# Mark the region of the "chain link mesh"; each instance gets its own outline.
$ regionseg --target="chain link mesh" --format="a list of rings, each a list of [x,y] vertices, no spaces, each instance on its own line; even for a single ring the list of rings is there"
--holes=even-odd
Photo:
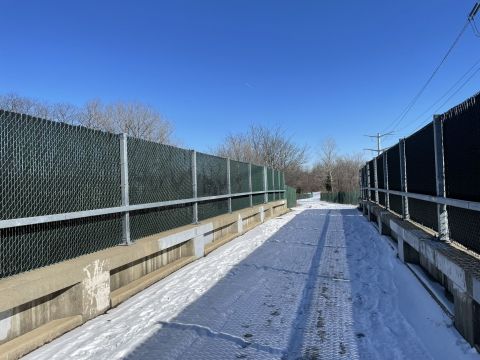
[[[455,207],[447,206],[449,226],[450,236],[455,241],[480,254],[480,212]]]
[[[267,181],[268,189],[269,191],[274,190],[274,181],[273,176],[274,178],[273,172],[274,170],[270,168],[267,168]],[[268,193],[268,201],[270,202],[275,200],[275,196],[274,193]]]
[[[374,165],[373,160],[372,160],[368,162],[369,174],[370,187],[373,188],[375,187],[375,178]],[[373,201],[375,201],[375,191],[371,190],[370,193],[370,199]]]
[[[400,161],[400,155],[399,144],[398,144],[387,150],[387,157],[388,165],[387,163],[388,180],[389,190],[401,191],[401,184]],[[402,197],[397,195],[389,194],[389,201],[390,209],[396,213],[400,215],[402,214]]]
[[[250,191],[249,186],[249,164],[247,163],[230,160],[230,170],[231,192],[234,193],[242,193]]]
[[[136,204],[151,203],[172,200],[191,198],[193,197],[192,181],[192,153],[191,151],[171,146],[134,138],[128,138],[128,162],[129,184],[129,198],[130,204]]]
[[[119,137],[116,135],[0,110],[0,167],[2,175],[0,179],[0,219],[6,219],[29,217],[121,206]],[[8,276],[113,246],[118,245],[122,239],[122,227],[120,215],[109,215],[82,219],[27,226],[0,230],[0,277]]]
[[[434,144],[433,124],[429,124],[405,140],[405,148],[408,192],[430,195],[436,195],[435,151]],[[409,208],[410,218],[417,223],[436,230],[438,229],[437,222],[436,204],[420,200],[409,198]]]
[[[121,244],[122,238],[122,219],[119,214],[94,217],[19,227],[0,230],[0,277],[5,277],[90,253]]]
[[[388,165],[387,169],[388,171],[388,181],[390,190],[401,191],[401,185],[400,162],[400,153],[399,146],[398,144],[387,150],[387,155]]]
[[[134,138],[128,138],[128,147],[129,194],[130,204],[141,204],[189,198],[193,197],[192,180],[192,152],[175,147]],[[191,223],[193,218],[193,208],[191,204],[134,211],[130,213],[130,220],[131,238],[134,240]]]
[[[240,210],[245,208],[250,207],[250,198],[247,194],[247,196],[244,196],[232,198],[232,211],[235,211]]]
[[[378,188],[383,189],[385,189],[384,174],[385,173],[384,168],[384,154],[380,154],[376,159],[377,164],[377,168]],[[379,192],[379,202],[382,206],[386,206],[386,194],[382,192]]]
[[[264,167],[252,164],[251,166],[252,186],[252,190],[253,192],[260,191],[264,191]]]
[[[0,167],[2,176],[0,178],[0,219],[20,218],[121,206],[120,168],[119,140],[118,136],[82,127],[44,120],[24,115],[0,111]]]
[[[197,153],[196,157],[197,181],[197,195],[200,197],[223,195],[228,193],[227,174],[227,159],[202,153]]]
[[[259,205],[265,203],[265,198],[264,194],[254,194],[252,197],[252,204],[255,205]]]
[[[249,164],[247,163],[235,161],[230,161],[230,169],[231,189],[232,193],[241,193],[250,191],[249,182]],[[232,211],[236,211],[250,206],[250,200],[249,196],[244,196],[240,197],[236,197],[232,198]]]
[[[228,199],[219,199],[221,200],[216,200],[198,203],[198,220],[204,220],[213,217],[228,213]],[[233,201],[232,204],[233,207]]]
[[[442,115],[441,120],[443,124],[443,136],[445,171],[446,191],[447,197],[470,201],[480,202],[480,163],[477,159],[480,159],[480,93]],[[447,206],[449,222],[450,234],[452,239],[473,250],[480,254],[480,212],[474,211]]]
[[[167,207],[139,210],[130,213],[130,222],[131,236],[132,240],[136,240],[140,238],[155,234],[178,227],[190,224],[192,223],[193,215],[193,207],[191,204],[180,205]]]
[[[197,193],[199,197],[213,196],[226,194],[228,193],[227,172],[227,159],[202,153],[197,153]],[[212,217],[224,214],[228,212],[228,199],[222,199],[220,200],[209,201],[198,203],[198,219],[203,220]]]
[[[402,197],[398,195],[389,194],[389,200],[390,210],[391,210],[401,216],[402,214]]]
[[[447,197],[470,201],[480,202],[480,162],[477,160],[480,159],[480,93],[474,97],[443,115],[442,114],[443,131],[444,155]]]

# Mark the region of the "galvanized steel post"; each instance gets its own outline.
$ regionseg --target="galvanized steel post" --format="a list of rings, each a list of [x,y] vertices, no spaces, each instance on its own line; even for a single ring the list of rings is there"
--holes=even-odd
[[[434,128],[434,137],[435,159],[436,181],[436,192],[438,197],[445,198],[446,196],[445,173],[444,153],[443,142],[443,124],[439,116],[434,116],[433,126]],[[447,205],[437,203],[438,233],[438,239],[441,241],[450,241],[449,235],[448,216]]]
[[[266,166],[263,167],[264,169],[263,173],[264,177],[264,191],[265,189],[264,198],[264,203],[268,203],[268,180],[267,171],[268,171]]]
[[[253,205],[252,185],[252,164],[250,163],[248,164],[249,182],[249,193],[250,191],[249,199],[250,207],[254,206]]]
[[[378,167],[377,163],[378,157],[376,157],[373,162],[374,166],[374,186],[376,190],[375,191],[375,201],[378,205],[379,201],[379,193],[377,189],[378,189]]]
[[[401,188],[402,192],[406,193],[408,192],[407,179],[406,155],[405,150],[405,139],[400,139],[399,143],[400,163]],[[402,195],[402,219],[406,220],[410,219],[408,202],[408,198],[406,195]]]
[[[281,180],[280,182],[281,176],[280,171],[277,171],[278,185],[277,189],[280,190],[281,190],[280,184]],[[278,196],[277,200],[281,199],[281,194],[282,193],[278,192]]]
[[[231,187],[231,165],[230,158],[227,158],[227,178],[228,194],[230,195],[228,199],[228,210],[230,214],[232,211],[232,206]]]
[[[370,180],[370,169],[369,164],[367,161],[366,166],[367,188],[369,188],[371,187]],[[367,201],[370,201],[371,199],[371,193],[369,189],[367,191]]]
[[[120,154],[121,176],[121,194],[122,206],[129,206],[129,190],[128,169],[128,165],[127,134],[123,133],[120,136]],[[122,231],[123,243],[129,245],[131,244],[130,227],[129,216],[129,212],[125,211],[123,214],[122,227]]]
[[[193,198],[197,198],[198,197],[197,192],[197,176],[196,155],[196,151],[192,149],[192,182]],[[196,200],[193,204],[193,222],[194,224],[198,223],[198,203]]]
[[[386,209],[390,209],[389,198],[389,194],[388,189],[389,191],[388,171],[388,154],[389,153],[385,152],[383,154],[383,158],[384,178],[384,187],[387,191],[385,194],[385,205]]]

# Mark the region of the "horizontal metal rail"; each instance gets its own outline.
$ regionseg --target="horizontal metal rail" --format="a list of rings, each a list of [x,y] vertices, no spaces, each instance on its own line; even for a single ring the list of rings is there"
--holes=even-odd
[[[88,210],[75,212],[56,214],[38,216],[32,217],[0,220],[0,229],[12,228],[17,227],[63,221],[98,216],[123,213],[140,210],[164,207],[216,200],[222,199],[226,199],[230,197],[237,197],[268,193],[281,192],[285,192],[285,190],[271,190],[267,191],[262,191],[238,193],[212,196],[191,198],[150,203],[132,205],[128,205],[116,207]]]
[[[416,199],[434,203],[438,204],[442,204],[455,207],[460,208],[476,211],[480,211],[480,202],[476,202],[464,200],[448,198],[441,197],[415,193],[405,192],[393,190],[379,189],[380,188],[363,187],[364,190],[378,191],[383,193],[401,196],[404,196],[408,198]]]

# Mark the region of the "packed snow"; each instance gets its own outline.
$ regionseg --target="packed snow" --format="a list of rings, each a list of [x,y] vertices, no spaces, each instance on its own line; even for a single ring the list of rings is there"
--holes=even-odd
[[[185,267],[118,306],[28,355],[26,359],[307,359],[479,359],[478,353],[470,347],[454,328],[452,322],[404,264],[400,262],[389,240],[381,235],[354,207],[324,203],[315,198],[299,201],[299,206],[287,214],[268,221],[218,249],[209,255]]]

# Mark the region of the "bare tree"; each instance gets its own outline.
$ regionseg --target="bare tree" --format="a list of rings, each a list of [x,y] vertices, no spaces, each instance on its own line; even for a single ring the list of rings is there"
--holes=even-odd
[[[319,162],[313,166],[311,171],[314,183],[319,185],[319,190],[325,191],[346,192],[351,192],[358,189],[358,182],[359,170],[364,162],[363,154],[354,154],[339,156],[337,152],[337,145],[333,139],[326,139],[321,146],[319,154]]]
[[[100,130],[106,129],[107,125],[105,105],[98,99],[94,99],[85,103],[85,104],[79,114],[79,123],[84,126],[95,129]]]
[[[168,143],[173,130],[171,124],[162,118],[161,115],[149,106],[141,103],[115,103],[107,107],[107,112],[108,116],[112,121],[113,128],[120,132],[128,133],[131,136],[161,143]]]
[[[335,140],[331,138],[328,138],[322,142],[321,149],[320,160],[322,164],[324,171],[325,171],[324,180],[325,187],[327,191],[334,191],[333,185],[334,181],[333,180],[333,174],[337,156],[337,146]]]
[[[37,100],[25,97],[20,96],[14,93],[7,93],[9,94],[0,95],[0,109],[13,112],[30,115],[36,117],[49,118],[51,114],[50,108],[48,104]]]
[[[306,146],[300,146],[294,143],[291,138],[286,135],[284,130],[278,127],[273,129],[260,126],[252,125],[246,133],[235,134],[227,136],[224,141],[215,151],[217,155],[230,158],[235,160],[255,163],[284,171],[286,175],[287,182],[292,183],[299,175],[307,160]]]
[[[126,133],[130,136],[166,144],[173,144],[172,136],[173,130],[172,124],[162,117],[160,113],[150,106],[139,102],[119,102],[111,104],[103,104],[100,100],[96,99],[87,102],[81,108],[69,103],[56,103],[52,104],[14,94],[0,95],[0,108],[9,111],[76,125],[82,125],[90,128],[117,133]]]
[[[80,109],[73,105],[68,103],[56,103],[48,107],[50,113],[44,118],[49,118],[53,120],[70,124],[74,124],[78,123]]]

